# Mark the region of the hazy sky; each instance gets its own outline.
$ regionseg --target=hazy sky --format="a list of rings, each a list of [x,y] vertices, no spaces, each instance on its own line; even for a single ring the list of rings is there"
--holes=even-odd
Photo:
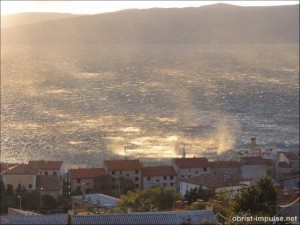
[[[15,1],[1,0],[1,15],[24,12],[59,12],[79,14],[94,14],[106,12],[111,12],[120,10],[124,9],[135,8],[144,9],[142,8],[164,7],[164,8],[181,7],[195,7],[205,5],[213,4],[221,2],[231,4],[245,6],[261,6],[280,5],[284,5],[299,4],[299,1]]]

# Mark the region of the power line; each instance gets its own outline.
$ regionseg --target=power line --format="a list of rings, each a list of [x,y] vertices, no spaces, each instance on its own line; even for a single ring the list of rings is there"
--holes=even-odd
[[[278,205],[279,207],[284,208],[288,207],[296,203],[296,201],[297,203],[300,198],[299,196],[295,201],[287,205]]]
[[[246,189],[255,187],[255,185],[251,185],[247,187],[246,187],[233,190],[230,190],[216,193],[214,194],[219,194],[233,192]],[[271,182],[272,184],[279,183],[284,181],[293,179],[295,178],[299,178],[299,174],[298,176],[295,176],[279,180],[276,180]]]

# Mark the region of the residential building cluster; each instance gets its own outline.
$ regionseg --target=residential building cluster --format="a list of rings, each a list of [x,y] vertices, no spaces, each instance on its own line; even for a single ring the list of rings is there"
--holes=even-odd
[[[134,213],[128,208],[128,214],[110,215],[103,214],[117,206],[120,194],[120,179],[125,178],[130,179],[136,191],[140,191],[159,185],[165,188],[170,188],[176,191],[182,196],[192,189],[199,188],[210,189],[216,194],[225,194],[228,199],[232,199],[243,189],[253,184],[258,179],[263,176],[271,177],[275,186],[280,204],[289,204],[291,200],[299,201],[299,153],[293,152],[274,152],[264,149],[256,149],[256,144],[252,141],[250,154],[241,156],[238,160],[220,161],[211,161],[204,157],[198,157],[186,158],[184,148],[182,157],[171,159],[170,165],[160,166],[144,166],[140,160],[134,159],[128,159],[108,160],[104,161],[103,166],[98,168],[74,168],[67,170],[66,165],[63,161],[30,161],[26,164],[15,164],[1,163],[1,178],[5,186],[11,185],[15,189],[20,185],[28,191],[38,190],[43,195],[51,195],[55,197],[62,194],[80,193],[71,197],[72,209],[67,220],[66,215],[60,219],[68,222],[64,224],[77,224],[81,220],[86,224],[94,224],[95,220],[100,221],[114,221],[118,218],[133,221],[139,218],[148,219],[162,217],[168,222],[172,220],[176,224],[198,222],[208,218],[216,219],[211,209],[190,211]],[[98,215],[83,217],[77,212],[83,212],[92,208],[98,210]],[[101,188],[105,186],[112,191],[112,196],[102,193]],[[15,216],[2,217],[9,224],[13,223]],[[51,220],[53,216],[44,216],[45,220]],[[289,216],[289,211],[285,212],[283,207],[282,213]],[[181,201],[174,204],[181,204],[186,203]],[[16,210],[8,209],[17,214]],[[19,219],[27,220],[21,216]],[[37,218],[36,214],[31,219]]]
[[[210,161],[204,157],[184,158],[184,153],[182,158],[175,158],[171,160],[171,165],[167,166],[143,166],[141,161],[136,159],[106,160],[101,168],[79,168],[66,170],[66,164],[62,161],[29,161],[28,164],[1,164],[1,177],[5,185],[12,185],[15,189],[20,184],[25,187],[28,191],[39,190],[43,194],[57,195],[63,193],[64,183],[69,186],[64,189],[70,192],[78,190],[88,193],[95,193],[95,179],[104,175],[109,175],[112,191],[114,189],[117,197],[120,186],[120,177],[126,177],[132,180],[137,191],[150,188],[157,185],[176,190],[183,196],[189,190],[195,187],[211,188],[216,192],[223,190],[239,190],[246,185],[249,185],[262,176],[270,176],[280,186],[289,191],[298,186],[299,182],[299,154],[292,152],[278,152],[275,157],[270,158],[258,153],[252,155],[240,157],[240,160],[234,161]],[[230,197],[232,197],[237,193],[230,191]]]
[[[5,186],[11,185],[15,189],[20,185],[28,191],[37,190],[44,194],[55,196],[62,194],[65,175],[66,173],[66,164],[62,161],[47,161],[42,160],[38,161],[30,161],[26,164],[11,164],[1,163],[1,178]]]

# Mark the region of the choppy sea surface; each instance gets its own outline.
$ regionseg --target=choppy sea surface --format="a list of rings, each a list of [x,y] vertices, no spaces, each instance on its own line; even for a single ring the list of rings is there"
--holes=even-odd
[[[187,150],[187,156],[208,156],[221,157],[249,147],[251,137],[256,136],[258,147],[271,147],[278,150],[299,151],[299,45],[136,45],[40,46],[36,45],[18,46],[2,46],[1,51],[1,161],[10,162],[25,162],[38,159],[53,160],[64,160],[69,167],[82,166],[101,166],[104,160],[118,158],[139,158],[146,164],[155,164],[168,163],[171,157],[181,157],[181,150],[184,145]]]

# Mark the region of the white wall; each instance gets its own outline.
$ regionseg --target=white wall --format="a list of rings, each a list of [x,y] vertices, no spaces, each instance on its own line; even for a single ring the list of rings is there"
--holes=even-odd
[[[189,191],[195,188],[195,187],[199,188],[201,186],[199,185],[193,184],[181,181],[180,181],[179,185],[180,191],[180,195],[183,196],[186,194],[186,191]]]
[[[164,187],[176,188],[176,183],[177,181],[176,176],[173,176],[173,179],[170,178],[170,176],[166,176],[166,179],[164,179],[164,176],[151,176],[149,181],[148,179],[148,176],[143,176],[143,189],[147,189],[152,187],[156,185],[160,185]],[[171,185],[172,183],[173,185],[173,186]],[[165,183],[165,187],[164,185]]]
[[[202,175],[202,174],[206,174],[210,173],[210,168],[206,167],[206,171],[205,168],[188,168],[182,169],[178,168],[178,178],[190,178]]]
[[[241,168],[241,172],[243,177],[247,179],[256,178],[267,175],[268,166],[266,165],[243,165]]]

